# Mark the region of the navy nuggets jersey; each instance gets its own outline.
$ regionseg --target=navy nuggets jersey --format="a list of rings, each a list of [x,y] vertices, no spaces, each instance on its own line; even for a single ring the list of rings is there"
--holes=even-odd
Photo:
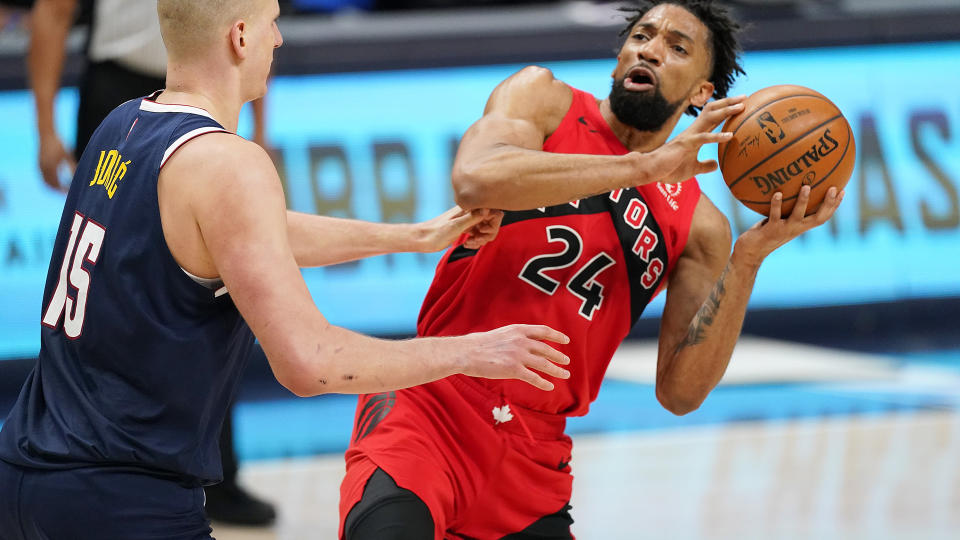
[[[699,185],[692,179],[676,185],[652,184],[600,195],[562,205],[519,212],[507,212],[497,239],[476,251],[454,246],[441,260],[419,316],[418,333],[425,336],[445,336],[488,330],[511,323],[546,324],[570,336],[570,344],[556,347],[571,358],[569,380],[554,380],[556,390],[544,393],[521,381],[476,380],[517,405],[552,414],[583,415],[596,396],[611,357],[651,299],[658,293],[685,246],[693,214],[700,197]],[[603,119],[594,96],[575,89],[573,103],[556,131],[544,143],[545,152],[620,155],[628,152]]]
[[[79,162],[64,209],[48,273],[41,315],[41,349],[38,361],[0,433],[0,457],[10,463],[33,468],[68,468],[88,466],[132,467],[194,485],[218,481],[222,476],[217,440],[222,423],[254,339],[222,285],[188,275],[170,254],[163,235],[158,203],[158,175],[165,162],[182,144],[205,133],[226,131],[205,111],[196,107],[161,104],[146,98],[129,101],[113,111],[96,131]]]

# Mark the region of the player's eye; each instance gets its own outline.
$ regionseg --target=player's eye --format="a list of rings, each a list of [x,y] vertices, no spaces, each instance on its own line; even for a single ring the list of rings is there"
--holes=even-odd
[[[681,46],[677,45],[679,46],[674,46],[674,50],[683,55],[687,54],[687,52],[685,48]]]
[[[644,34],[636,34],[632,37],[635,39],[640,40],[645,40],[649,38]]]

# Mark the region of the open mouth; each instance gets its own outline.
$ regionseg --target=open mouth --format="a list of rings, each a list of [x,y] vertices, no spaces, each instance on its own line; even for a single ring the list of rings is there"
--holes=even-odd
[[[647,68],[640,66],[636,66],[628,72],[624,80],[624,88],[630,91],[640,92],[650,90],[654,88],[656,84],[656,78],[652,71]]]

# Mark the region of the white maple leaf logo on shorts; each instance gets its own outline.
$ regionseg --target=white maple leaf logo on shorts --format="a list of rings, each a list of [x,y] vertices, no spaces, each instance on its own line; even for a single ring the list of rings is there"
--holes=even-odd
[[[495,420],[495,424],[504,423],[508,422],[514,418],[510,410],[509,405],[505,405],[502,407],[494,407],[492,411],[493,416]]]

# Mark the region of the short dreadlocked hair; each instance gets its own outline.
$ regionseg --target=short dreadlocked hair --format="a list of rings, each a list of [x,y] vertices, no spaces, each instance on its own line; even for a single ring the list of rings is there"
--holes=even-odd
[[[745,74],[739,59],[741,48],[737,36],[742,26],[732,17],[727,9],[711,0],[639,0],[637,7],[625,7],[620,10],[629,13],[626,27],[620,32],[621,46],[633,28],[645,14],[658,5],[671,4],[684,8],[698,18],[710,31],[710,49],[713,62],[712,72],[708,80],[714,85],[713,98],[720,99],[726,97],[738,74]],[[701,108],[690,105],[686,113],[696,117]]]

